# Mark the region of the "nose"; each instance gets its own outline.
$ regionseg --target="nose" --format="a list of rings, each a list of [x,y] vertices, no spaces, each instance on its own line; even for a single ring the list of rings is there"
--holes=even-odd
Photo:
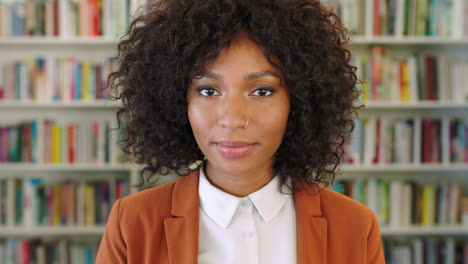
[[[218,122],[221,127],[230,129],[232,130],[240,128],[245,128],[246,124],[248,120],[248,105],[247,100],[241,96],[237,95],[231,96],[225,96],[221,103],[219,107],[219,117]]]

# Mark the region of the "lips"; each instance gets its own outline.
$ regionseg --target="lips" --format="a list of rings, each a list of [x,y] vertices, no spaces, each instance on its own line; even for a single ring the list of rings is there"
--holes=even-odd
[[[246,142],[238,141],[222,141],[217,143],[218,144],[224,147],[244,147],[252,144]]]
[[[238,141],[222,141],[215,144],[218,151],[223,157],[228,158],[241,158],[246,156],[252,152],[254,148],[254,144],[246,142]]]

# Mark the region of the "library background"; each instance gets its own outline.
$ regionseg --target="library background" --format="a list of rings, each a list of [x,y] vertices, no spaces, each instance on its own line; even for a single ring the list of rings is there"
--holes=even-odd
[[[144,6],[156,0],[2,0],[0,7],[0,263],[93,263],[110,208],[116,199],[148,187],[137,188],[141,167],[133,164],[116,143],[120,134],[116,127],[115,113],[119,104],[109,100],[107,92],[99,92],[107,86],[106,77],[118,64],[112,57],[116,55],[116,45],[134,15],[145,12]],[[328,0],[322,2],[336,11],[349,30],[351,39],[352,63],[357,66],[362,94],[360,100],[366,107],[360,111],[355,130],[345,144],[345,157],[333,189],[349,196],[373,209],[379,218],[387,263],[468,263],[468,0]],[[174,179],[169,177],[158,183]]]

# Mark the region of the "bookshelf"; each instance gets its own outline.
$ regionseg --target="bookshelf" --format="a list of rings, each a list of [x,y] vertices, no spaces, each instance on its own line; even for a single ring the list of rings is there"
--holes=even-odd
[[[420,10],[428,15],[426,23],[431,25],[429,0],[398,0],[395,10],[395,32],[376,30],[377,25],[385,25],[385,16],[381,17],[377,24],[374,9],[379,0],[357,1],[359,7],[349,8],[340,7],[352,1],[322,1],[334,6],[345,23],[351,30],[351,47],[353,58],[363,56],[368,59],[381,54],[376,52],[374,46],[389,53],[388,57],[397,60],[404,61],[413,55],[417,66],[417,56],[427,54],[443,54],[453,58],[468,58],[468,28],[461,12],[467,9],[462,0],[453,0],[454,8],[444,15],[450,25],[441,26],[440,33],[417,34],[417,20],[405,23],[403,3],[411,3],[411,12],[416,12],[418,6],[424,6]],[[121,14],[122,10],[131,10],[126,19],[116,18],[102,13],[102,23],[97,25],[67,24],[69,27],[29,30],[29,36],[15,34],[9,30],[5,20],[12,8],[19,8],[11,1],[5,1],[7,6],[0,4],[0,65],[17,60],[47,56],[60,58],[76,55],[79,59],[101,63],[107,58],[115,55],[115,48],[118,42],[118,34],[129,22],[129,14],[136,10],[136,6],[152,2],[144,0],[131,1],[132,6],[126,6],[123,1],[115,1],[111,11]],[[447,156],[450,137],[447,118],[442,141],[445,160],[435,163],[429,162],[389,163],[385,162],[344,164],[339,167],[343,175],[336,177],[340,180],[356,180],[381,179],[430,183],[450,182],[462,184],[464,193],[468,195],[468,162],[451,162]],[[119,103],[104,100],[35,101],[0,99],[0,125],[9,124],[35,117],[53,117],[59,120],[75,120],[79,122],[89,121],[89,117],[107,119],[113,117]],[[468,249],[465,238],[468,234],[468,225],[439,225],[427,226],[418,225],[396,226],[381,225],[382,235],[388,246],[386,257],[403,264],[409,252],[420,252],[423,246],[431,247],[438,243],[434,239],[442,239],[447,251],[462,252],[467,256]],[[361,120],[368,118],[388,117],[395,119],[402,117],[417,118],[429,117],[442,119],[450,117],[462,119],[468,116],[468,98],[421,99],[417,96],[405,100],[366,98],[362,101],[366,106],[359,114]],[[104,179],[115,176],[128,178],[130,185],[138,184],[140,167],[129,164],[92,164],[88,163],[68,164],[48,164],[4,163],[0,164],[0,179],[11,177],[31,177],[46,173],[52,177],[77,178],[87,175],[96,175]],[[104,230],[104,225],[95,226],[46,226],[34,227],[12,226],[0,226],[0,239],[19,238],[29,239],[39,237],[46,240],[56,238],[70,240],[87,237],[96,243]],[[56,24],[66,18],[63,15],[70,6],[62,5],[57,18],[44,24]],[[361,78],[369,82],[368,93],[372,93],[372,74],[363,77],[364,63],[358,72]],[[416,66],[413,70],[412,80],[421,78],[418,74],[420,69]],[[76,21],[85,21],[86,15],[74,13],[79,19]],[[61,5],[67,0],[55,0],[50,3]],[[114,1],[104,0],[104,6],[108,7]],[[451,24],[457,25],[452,32],[447,31]],[[138,188],[130,187],[129,193],[138,192]],[[176,177],[166,177],[160,183],[168,181]],[[420,86],[416,85],[412,89],[419,92]],[[411,23],[413,30],[405,30]],[[413,153],[421,146],[414,146]],[[446,263],[453,263],[450,256]],[[416,134],[414,138],[419,139],[421,134]],[[5,79],[0,79],[0,88]],[[394,83],[385,85],[396,87]],[[439,0],[441,4],[449,1]],[[429,252],[438,252],[434,248]],[[422,263],[417,260],[410,263]],[[407,91],[400,87],[402,93]],[[83,31],[80,27],[89,28]],[[399,249],[400,253],[395,253]]]
[[[108,128],[115,128],[117,124],[112,122],[119,104],[108,100],[105,94],[98,93],[99,88],[105,88],[107,74],[117,65],[107,59],[115,56],[118,40],[129,24],[138,7],[155,2],[144,0],[120,1],[109,0],[99,1],[70,1],[66,0],[34,1],[9,0],[0,2],[0,127],[4,129],[0,133],[0,138],[6,139],[5,134],[16,138],[26,135],[32,139],[46,141],[40,149],[32,143],[23,143],[31,148],[16,155],[11,155],[15,151],[0,152],[0,185],[13,186],[23,193],[19,199],[10,189],[0,186],[0,263],[30,263],[26,256],[36,256],[37,263],[93,263],[99,241],[105,229],[104,223],[114,199],[141,190],[135,186],[139,181],[140,166],[131,164],[131,157],[125,156],[114,143],[119,136],[119,131],[110,132]],[[51,136],[44,120],[52,120],[51,133],[59,133]],[[35,197],[30,196],[31,182],[42,182],[33,187]],[[94,139],[90,142],[80,139],[80,133]],[[53,158],[47,160],[42,157],[52,154]],[[45,215],[34,215],[40,211],[46,211]],[[42,68],[48,65],[55,65],[55,68]],[[24,124],[24,130],[19,130],[20,124]],[[26,207],[17,207],[18,201]],[[167,177],[160,182],[168,181],[172,177]],[[55,145],[55,139],[63,141]],[[32,215],[33,220],[25,218]]]
[[[466,1],[424,0],[364,1],[328,0],[323,2],[334,9],[351,32],[351,49],[359,78],[368,82],[359,87],[363,93],[360,100],[366,107],[360,112],[357,128],[346,142],[345,163],[340,166],[341,173],[334,189],[361,201],[375,211],[379,218],[387,263],[465,263],[468,256],[466,214],[466,201],[468,181],[467,148],[465,135],[468,110],[467,84],[468,6]],[[446,196],[448,184],[459,184],[460,188],[457,194],[452,197]],[[453,120],[459,120],[458,127]],[[451,216],[448,221],[445,214]]]

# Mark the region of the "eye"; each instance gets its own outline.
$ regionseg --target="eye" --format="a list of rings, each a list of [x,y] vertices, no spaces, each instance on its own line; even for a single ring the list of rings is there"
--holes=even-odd
[[[201,86],[196,89],[196,91],[204,96],[211,96],[216,94],[214,93],[218,93],[214,88],[206,86]]]
[[[264,87],[256,89],[253,93],[256,93],[257,96],[262,96],[260,97],[268,96],[274,93],[275,91],[276,93],[276,90],[272,88],[267,87]]]

